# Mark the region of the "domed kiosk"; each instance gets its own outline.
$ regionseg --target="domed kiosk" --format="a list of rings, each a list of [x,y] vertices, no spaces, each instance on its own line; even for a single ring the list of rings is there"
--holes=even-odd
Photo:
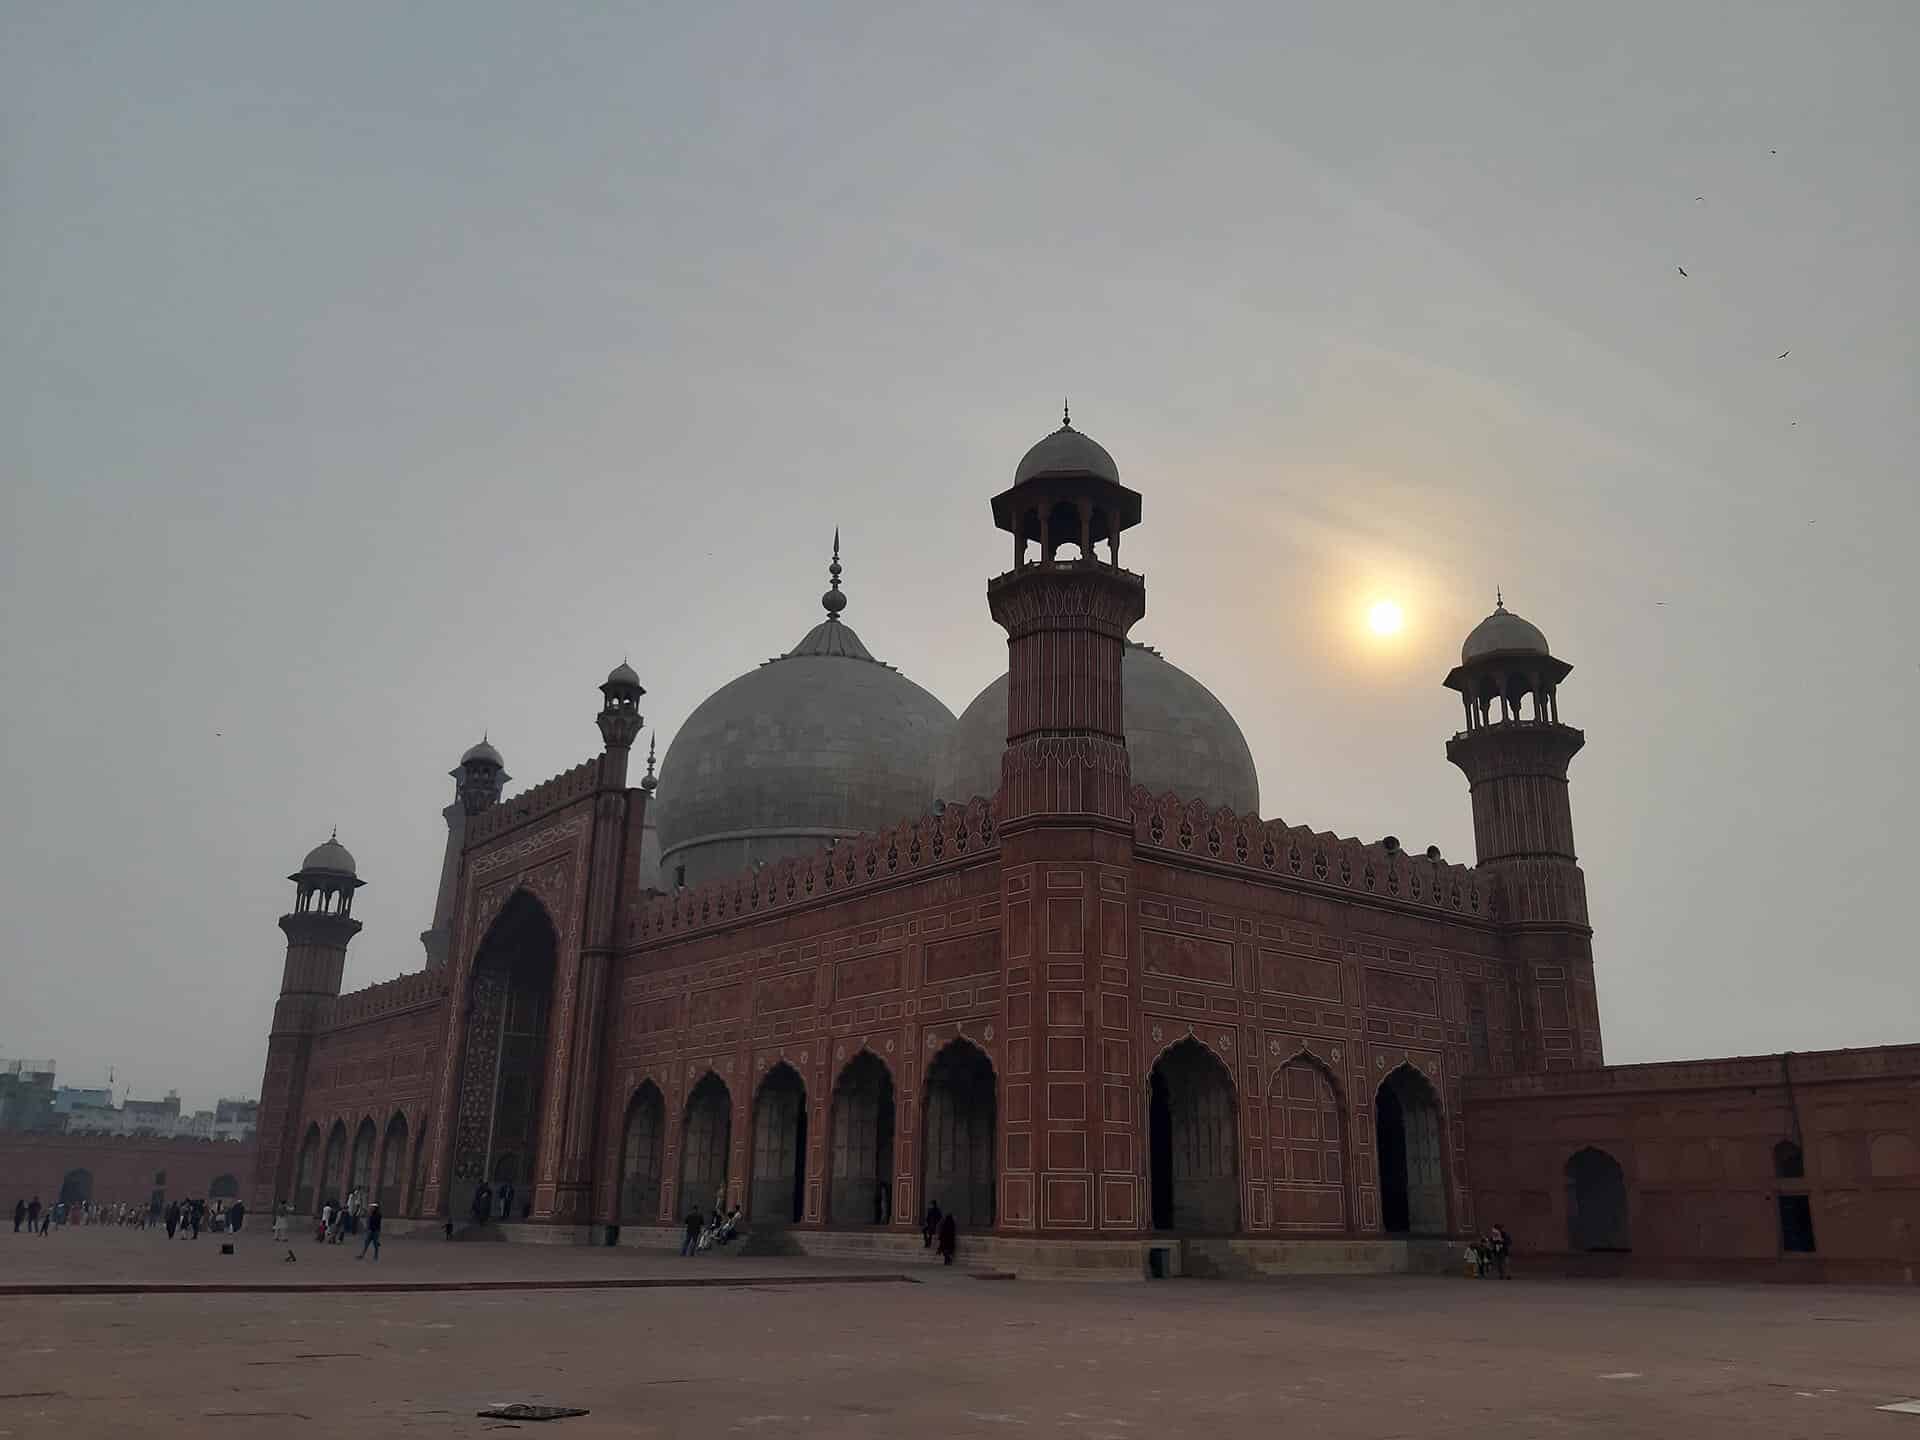
[[[1242,814],[1259,814],[1259,783],[1250,749],[1232,714],[1205,686],[1152,649],[1129,641],[1122,658],[1123,712],[1133,782],[1158,795],[1170,790],[1185,799],[1227,806]],[[1009,677],[1004,673],[987,685],[962,713],[935,770],[935,790],[949,803],[994,794],[1000,784],[1000,761],[1006,742]]]
[[[951,712],[937,698],[873,655],[840,616],[846,605],[836,536],[830,588],[821,599],[827,616],[789,651],[732,681],[705,700],[683,723],[661,761],[657,799],[661,881],[665,887],[694,886],[761,864],[812,852],[829,840],[885,827],[924,813],[934,800],[933,770],[955,723]]]

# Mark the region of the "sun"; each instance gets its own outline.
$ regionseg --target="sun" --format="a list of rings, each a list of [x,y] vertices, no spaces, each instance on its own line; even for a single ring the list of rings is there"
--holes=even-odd
[[[1384,637],[1396,634],[1401,630],[1404,617],[1400,606],[1391,600],[1382,599],[1373,604],[1368,613],[1368,624],[1374,634]]]

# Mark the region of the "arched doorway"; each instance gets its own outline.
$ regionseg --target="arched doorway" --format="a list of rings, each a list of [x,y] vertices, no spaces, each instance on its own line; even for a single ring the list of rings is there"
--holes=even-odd
[[[925,1202],[936,1202],[963,1227],[986,1230],[995,1223],[995,1147],[997,1139],[997,1101],[994,1068],[984,1053],[963,1039],[947,1043],[929,1067],[926,1085],[924,1139]]]
[[[92,1199],[93,1178],[89,1170],[75,1169],[65,1173],[58,1196],[58,1203],[72,1205],[84,1203]]]
[[[431,1128],[423,1122],[422,1130],[414,1144],[410,1175],[403,1213],[411,1214],[419,1211],[422,1204],[425,1169],[429,1152],[428,1143]]]
[[[1268,1173],[1272,1228],[1278,1231],[1344,1231],[1348,1228],[1347,1170],[1341,1100],[1331,1073],[1312,1058],[1301,1054],[1276,1071],[1268,1091]]]
[[[369,1117],[364,1119],[356,1132],[352,1155],[352,1161],[347,1189],[350,1194],[357,1194],[363,1203],[372,1201],[371,1189],[377,1137],[377,1132],[373,1120]]]
[[[239,1196],[240,1190],[237,1177],[230,1173],[218,1176],[211,1182],[208,1192],[208,1199],[236,1200]]]
[[[1153,1228],[1194,1233],[1231,1233],[1239,1229],[1238,1146],[1232,1078],[1220,1061],[1191,1036],[1165,1051],[1150,1073],[1149,1131],[1152,1214]]]
[[[391,1216],[399,1214],[404,1209],[408,1128],[404,1114],[396,1111],[389,1121],[383,1141],[379,1173],[379,1202],[384,1212]]]
[[[705,1074],[689,1096],[683,1120],[683,1143],[680,1188],[682,1210],[705,1213],[717,1204],[724,1205],[731,1134],[731,1096],[726,1084],[710,1071]]]
[[[320,1157],[320,1131],[317,1124],[310,1124],[300,1150],[296,1166],[292,1208],[296,1214],[307,1215],[315,1213],[318,1207],[315,1194],[316,1170]]]
[[[1631,1250],[1627,1193],[1623,1170],[1617,1160],[1604,1150],[1588,1146],[1570,1157],[1565,1167],[1570,1250],[1577,1252],[1609,1251],[1622,1252]]]
[[[649,1080],[641,1085],[629,1103],[624,1130],[619,1216],[622,1223],[653,1223],[659,1220],[665,1128],[664,1100],[658,1088]]]
[[[557,933],[543,905],[521,889],[509,898],[485,936],[475,957],[470,991],[454,1161],[455,1194],[465,1198],[483,1179],[496,1187],[503,1181],[526,1191],[536,1171],[540,1140],[539,1121],[548,1050],[551,1001],[557,954]]]
[[[1378,1160],[1382,1231],[1418,1235],[1441,1235],[1448,1231],[1442,1119],[1438,1099],[1429,1080],[1409,1065],[1401,1065],[1382,1082],[1376,1094],[1376,1155]]]
[[[892,1178],[894,1171],[895,1097],[892,1077],[885,1063],[870,1051],[862,1050],[843,1069],[835,1085],[831,1121],[832,1148],[829,1193],[829,1219],[843,1225],[886,1224],[891,1218]]]
[[[337,1120],[329,1134],[318,1187],[317,1208],[330,1203],[338,1205],[344,1194],[342,1183],[345,1169],[347,1136],[344,1123]]]
[[[754,1107],[753,1160],[749,1215],[756,1222],[788,1223],[803,1220],[807,1124],[805,1087],[799,1075],[784,1062],[773,1066],[759,1088]]]

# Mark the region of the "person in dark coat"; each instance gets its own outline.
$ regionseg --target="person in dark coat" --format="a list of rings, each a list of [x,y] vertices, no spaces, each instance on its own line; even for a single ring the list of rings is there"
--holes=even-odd
[[[24,1200],[17,1200],[13,1213],[13,1228],[15,1233],[19,1233],[27,1215],[27,1207]]]
[[[226,1211],[228,1233],[236,1234],[240,1232],[246,1213],[243,1202],[237,1201]]]
[[[681,1253],[684,1258],[695,1254],[703,1223],[701,1214],[698,1209],[690,1209],[685,1218],[683,1247]]]
[[[27,1207],[28,1228],[30,1233],[37,1228],[42,1208],[39,1198],[36,1194]]]
[[[173,1239],[180,1225],[181,1216],[179,1202],[169,1202],[165,1214],[165,1227],[168,1239]]]
[[[953,1214],[948,1214],[941,1220],[938,1233],[939,1241],[939,1251],[945,1265],[953,1265],[957,1244],[957,1225]]]
[[[942,1211],[936,1199],[929,1204],[923,1220],[923,1248],[932,1248],[934,1237],[942,1222]]]
[[[493,1198],[489,1187],[483,1180],[477,1187],[472,1201],[471,1212],[475,1223],[484,1225],[492,1210]]]
[[[365,1239],[357,1259],[364,1259],[370,1246],[376,1263],[379,1259],[381,1242],[380,1237],[382,1220],[379,1206],[377,1202],[371,1205],[365,1218]]]

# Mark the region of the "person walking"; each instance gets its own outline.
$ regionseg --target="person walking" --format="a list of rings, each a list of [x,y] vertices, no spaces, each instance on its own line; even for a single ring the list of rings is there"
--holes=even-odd
[[[942,1222],[942,1212],[937,1200],[930,1202],[923,1218],[923,1248],[931,1248],[936,1234]]]
[[[13,1214],[13,1229],[16,1234],[20,1232],[27,1215],[27,1207],[24,1199],[17,1199]]]
[[[33,1232],[38,1226],[42,1210],[42,1206],[39,1198],[36,1193],[32,1198],[26,1210],[29,1234]]]
[[[237,1235],[241,1230],[246,1213],[243,1201],[236,1200],[226,1211],[227,1233]]]
[[[374,1202],[369,1208],[365,1220],[365,1239],[357,1259],[364,1259],[370,1246],[376,1263],[379,1259],[380,1249],[381,1213],[378,1203]]]
[[[200,1232],[204,1211],[204,1202],[197,1199],[189,1202],[191,1225],[191,1238],[197,1241]]]
[[[702,1229],[702,1217],[698,1209],[690,1209],[685,1218],[683,1247],[681,1253],[682,1257],[689,1257],[695,1254],[699,1237]]]
[[[953,1263],[957,1247],[957,1224],[954,1216],[950,1213],[942,1218],[938,1230],[939,1250],[944,1264],[950,1267]]]
[[[1490,1233],[1493,1266],[1498,1279],[1505,1280],[1509,1278],[1508,1259],[1511,1251],[1512,1243],[1510,1234],[1502,1224],[1496,1222]]]
[[[168,1240],[174,1239],[181,1222],[180,1206],[178,1202],[169,1202],[165,1212],[165,1228]]]
[[[484,1225],[492,1211],[493,1199],[492,1192],[485,1181],[481,1181],[476,1188],[471,1205],[471,1214],[476,1225]]]
[[[288,1231],[290,1204],[284,1201],[275,1207],[271,1230],[271,1238],[277,1243],[285,1243],[288,1238]]]

